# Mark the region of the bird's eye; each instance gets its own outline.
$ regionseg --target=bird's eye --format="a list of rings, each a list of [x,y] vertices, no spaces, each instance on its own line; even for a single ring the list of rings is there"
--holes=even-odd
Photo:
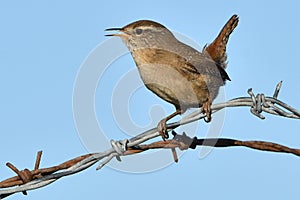
[[[138,35],[142,34],[143,30],[141,29],[136,29],[136,31],[135,31],[137,35]]]

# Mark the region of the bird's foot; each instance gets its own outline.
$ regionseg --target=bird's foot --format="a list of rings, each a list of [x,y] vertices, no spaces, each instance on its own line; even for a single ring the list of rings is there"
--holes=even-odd
[[[157,128],[159,133],[164,141],[169,138],[169,136],[166,125],[166,121],[168,120],[165,119],[163,119],[158,123]]]
[[[211,103],[212,102],[209,101],[205,102],[202,106],[202,114],[203,112],[206,116],[204,119],[204,121],[208,123],[209,122],[211,121]]]

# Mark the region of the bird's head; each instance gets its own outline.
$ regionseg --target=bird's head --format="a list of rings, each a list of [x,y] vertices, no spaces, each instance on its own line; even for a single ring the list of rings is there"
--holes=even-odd
[[[104,31],[117,31],[117,33],[109,34],[105,35],[108,36],[116,36],[120,37],[129,49],[131,51],[135,49],[146,48],[160,48],[164,47],[164,45],[168,44],[173,41],[171,40],[176,40],[176,39],[172,33],[166,27],[159,23],[149,20],[141,20],[134,22],[127,25],[121,28],[109,28]]]

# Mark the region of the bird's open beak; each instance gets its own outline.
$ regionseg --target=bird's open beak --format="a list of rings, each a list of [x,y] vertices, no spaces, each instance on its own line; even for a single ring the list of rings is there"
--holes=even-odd
[[[122,33],[107,34],[104,36],[116,36],[123,37],[127,35],[124,31],[124,29],[122,28],[107,28],[109,29],[105,29],[105,31],[117,31]]]

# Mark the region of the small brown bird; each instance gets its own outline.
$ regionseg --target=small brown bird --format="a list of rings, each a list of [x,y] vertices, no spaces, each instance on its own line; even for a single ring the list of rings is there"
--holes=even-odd
[[[219,88],[225,84],[225,81],[230,79],[225,70],[227,57],[226,54],[226,45],[230,34],[237,25],[238,21],[237,15],[233,15],[223,28],[218,36],[212,43],[204,48],[202,53],[191,47],[181,42],[164,26],[156,22],[148,20],[140,20],[129,24],[121,28],[110,28],[105,31],[119,31],[118,33],[105,35],[108,36],[119,36],[127,46],[133,57],[145,86],[161,98],[175,106],[176,111],[159,122],[157,128],[163,139],[168,138],[166,122],[177,115],[183,113],[189,108],[193,108],[202,107],[202,111],[207,115],[205,121],[209,122],[211,119],[211,106],[212,102],[218,95]]]

